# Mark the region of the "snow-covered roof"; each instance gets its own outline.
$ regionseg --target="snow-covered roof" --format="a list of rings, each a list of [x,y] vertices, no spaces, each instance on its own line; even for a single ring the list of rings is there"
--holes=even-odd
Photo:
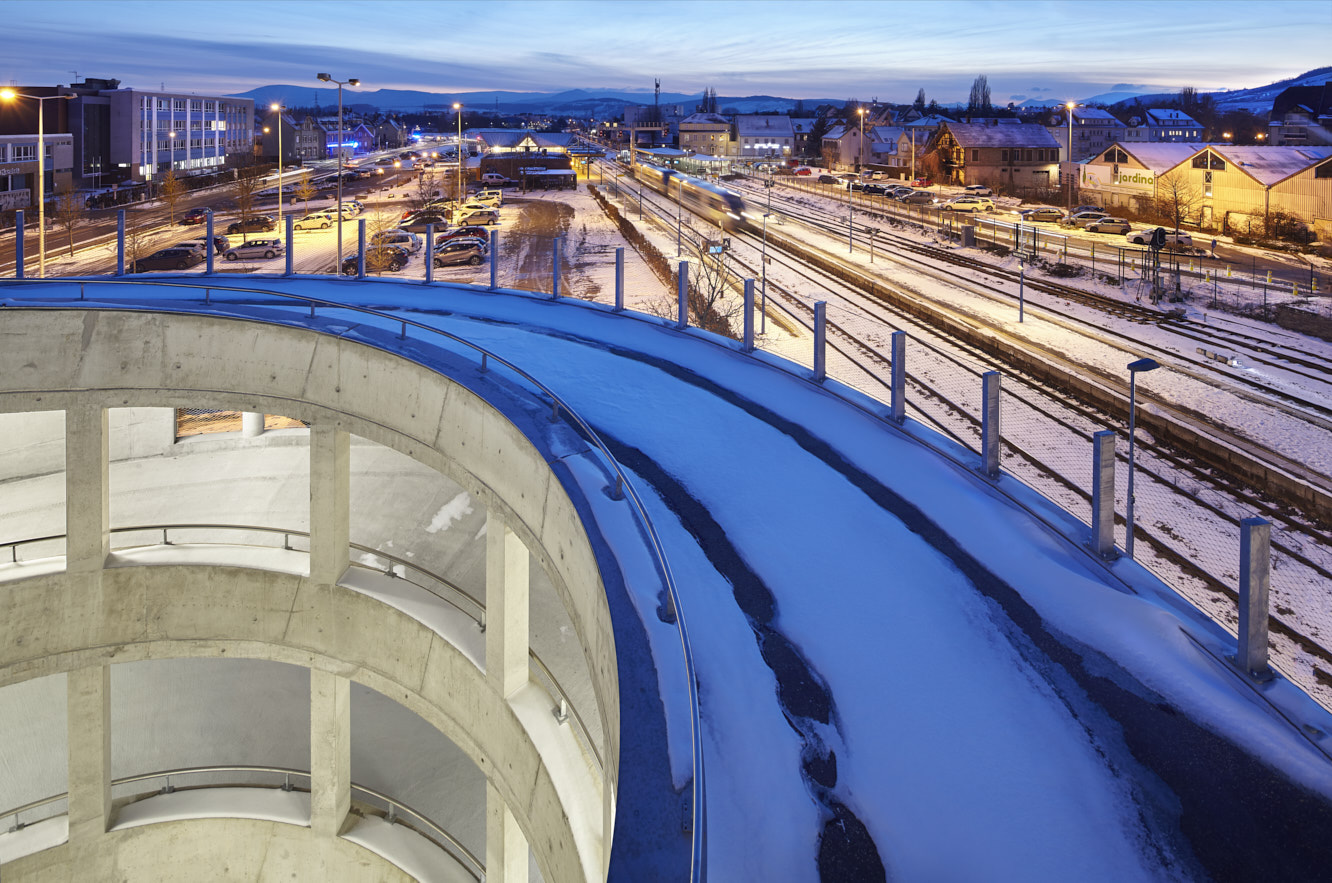
[[[700,125],[704,124],[721,125],[730,126],[730,120],[720,114],[699,112],[689,115],[680,121],[680,126],[689,125]]]
[[[1183,112],[1173,109],[1152,108],[1147,110],[1147,116],[1152,125],[1167,125],[1202,128],[1201,124]]]
[[[1205,143],[1169,142],[1118,142],[1109,149],[1118,148],[1133,157],[1144,167],[1158,173],[1163,173],[1178,165],[1209,145]]]
[[[1123,128],[1124,124],[1112,114],[1102,108],[1085,108],[1079,107],[1072,111],[1075,123],[1081,124],[1085,121],[1095,121],[1097,124]],[[1067,117],[1063,117],[1064,123],[1067,124]]]
[[[798,134],[807,134],[818,119],[817,117],[789,117],[794,132]]]
[[[794,134],[790,118],[785,116],[763,115],[738,115],[735,119],[738,137],[793,137]]]
[[[1332,146],[1243,146],[1226,144],[1211,146],[1212,151],[1221,156],[1232,165],[1262,184],[1270,186],[1314,166],[1332,156]]]
[[[1038,148],[1057,148],[1061,146],[1045,127],[1034,124],[1021,123],[1013,125],[997,125],[960,123],[948,121],[943,124],[963,148]]]

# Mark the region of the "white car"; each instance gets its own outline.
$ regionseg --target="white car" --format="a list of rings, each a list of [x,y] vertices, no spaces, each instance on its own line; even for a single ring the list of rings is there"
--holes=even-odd
[[[294,220],[293,229],[297,230],[320,229],[327,229],[336,222],[336,215],[330,211],[320,211]]]
[[[1173,246],[1191,247],[1193,243],[1189,233],[1172,231],[1163,229],[1164,237],[1164,245]],[[1149,245],[1156,230],[1161,228],[1152,228],[1150,229],[1140,230],[1129,233],[1126,238],[1128,242],[1141,245]]]
[[[993,190],[987,186],[982,184],[967,185],[964,189],[964,195],[981,196],[993,196]]]
[[[940,210],[947,211],[964,211],[973,213],[993,211],[995,207],[993,202],[987,197],[966,195],[957,197],[950,201],[940,206]]]
[[[417,234],[399,229],[378,232],[371,237],[371,244],[377,246],[393,245],[405,249],[409,254],[414,255],[422,248],[421,239]]]

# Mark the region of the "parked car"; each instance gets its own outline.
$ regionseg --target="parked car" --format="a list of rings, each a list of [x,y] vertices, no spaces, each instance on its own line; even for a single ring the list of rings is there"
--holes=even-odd
[[[225,253],[226,260],[233,261],[243,258],[247,259],[256,258],[270,259],[285,253],[285,247],[282,239],[259,239],[255,240],[247,240],[240,245],[229,249]]]
[[[1065,226],[1078,227],[1084,227],[1089,223],[1100,219],[1106,217],[1105,212],[1084,210],[1085,211],[1075,212],[1060,222]]]
[[[833,175],[827,174],[820,174],[817,178],[817,182],[823,184],[840,184],[842,183],[840,179]]]
[[[898,197],[899,201],[910,204],[930,205],[938,201],[936,196],[932,193],[922,190],[914,190]]]
[[[480,175],[479,179],[479,183],[492,187],[496,187],[511,186],[517,183],[503,175],[495,172],[485,172]]]
[[[490,203],[495,207],[500,207],[503,203],[503,194],[502,190],[494,189],[486,189],[475,192],[471,198],[477,201]]]
[[[947,211],[964,211],[973,213],[994,211],[994,204],[988,197],[974,196],[959,196],[941,205],[939,209]]]
[[[435,253],[448,250],[450,248],[464,245],[478,247],[483,255],[488,254],[489,248],[489,241],[483,237],[471,236],[466,236],[447,240],[438,244],[435,249]]]
[[[197,249],[206,256],[208,245],[207,238],[198,238],[177,243],[177,247],[189,247]],[[226,251],[230,244],[230,240],[227,236],[219,234],[215,234],[213,238],[213,246],[215,253],[220,254]]]
[[[368,246],[365,253],[365,264],[367,272],[373,272],[387,270],[393,272],[403,269],[409,261],[410,257],[405,249],[392,245]],[[340,270],[342,275],[357,275],[358,269],[358,256],[353,254],[343,260]]]
[[[395,229],[375,233],[371,238],[371,244],[376,246],[385,245],[393,245],[406,249],[409,254],[414,254],[421,249],[421,240],[418,234],[401,229]]]
[[[1193,245],[1191,235],[1185,232],[1165,230],[1161,228],[1151,228],[1143,230],[1133,231],[1127,235],[1127,241],[1134,244],[1146,245],[1150,244],[1156,229],[1162,229],[1166,246],[1190,247]]]
[[[460,226],[446,233],[440,240],[443,241],[457,238],[472,237],[478,237],[489,240],[489,232],[485,227],[477,225],[470,225],[468,226]]]
[[[862,185],[862,191],[867,194],[881,195],[887,193],[887,188],[881,185],[870,183]]]
[[[189,225],[202,224],[206,223],[210,210],[205,207],[197,207],[189,210],[183,215],[179,223],[182,225]]]
[[[444,214],[436,212],[420,212],[411,214],[400,222],[399,227],[412,233],[425,233],[428,226],[434,225],[437,233],[448,227],[448,221]]]
[[[812,176],[812,170],[806,167],[799,167],[794,170],[794,174],[798,176]]]
[[[928,187],[933,185],[933,181],[929,178],[924,176],[920,176],[915,179],[913,183],[915,187]]]
[[[257,232],[270,232],[276,229],[276,221],[270,216],[257,216],[248,219],[234,222],[228,226],[226,232],[233,235]]]
[[[1063,220],[1065,216],[1063,210],[1052,207],[1036,207],[1019,210],[1019,215],[1022,220],[1026,222],[1059,222]]]
[[[344,217],[353,217],[361,213],[365,207],[358,201],[353,199],[343,201],[338,208],[330,208],[329,211],[340,210]]]
[[[437,250],[433,258],[434,267],[441,267],[465,264],[476,266],[484,262],[485,257],[481,248],[474,243],[463,240],[444,243],[441,248]]]
[[[205,260],[204,254],[201,250],[191,247],[172,246],[159,251],[133,262],[130,272],[135,273],[144,272],[150,270],[158,270],[169,269],[182,270],[195,266]]]
[[[1131,228],[1130,224],[1124,219],[1111,217],[1107,216],[1088,223],[1084,227],[1090,232],[1099,232],[1127,234]]]
[[[1072,214],[1076,214],[1082,212],[1100,212],[1104,213],[1103,207],[1091,204],[1085,204],[1072,208]]]
[[[913,192],[913,188],[905,185],[890,185],[887,189],[887,193],[895,198]]]
[[[964,193],[968,195],[981,196],[993,196],[993,190],[988,186],[981,184],[972,184],[964,187]]]
[[[458,226],[477,225],[496,225],[500,223],[500,218],[498,212],[491,210],[474,210],[455,213],[453,220]]]
[[[337,216],[331,211],[319,211],[294,220],[292,228],[298,230],[317,229],[327,229],[336,222]]]

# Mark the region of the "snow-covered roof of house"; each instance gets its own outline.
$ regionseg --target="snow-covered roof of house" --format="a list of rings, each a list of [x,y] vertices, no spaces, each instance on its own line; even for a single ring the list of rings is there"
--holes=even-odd
[[[1084,121],[1095,121],[1099,123],[1121,128],[1125,125],[1115,116],[1102,108],[1087,108],[1079,107],[1072,110],[1075,123],[1080,123]],[[1067,124],[1067,117],[1063,117],[1065,124]]]
[[[785,116],[763,115],[738,115],[735,119],[738,137],[793,137],[794,134],[790,118]]]
[[[730,120],[722,115],[714,113],[709,113],[699,112],[689,115],[680,121],[680,125],[695,125],[706,124],[723,125],[730,126]]]
[[[1332,156],[1332,146],[1246,146],[1223,144],[1211,146],[1213,152],[1221,156],[1232,165],[1250,176],[1263,185],[1273,185],[1314,166]]]
[[[817,117],[789,117],[793,131],[795,134],[807,134],[811,129],[817,120]]]
[[[1167,142],[1118,142],[1107,150],[1118,148],[1130,155],[1146,168],[1158,173],[1162,173],[1178,165],[1209,145],[1205,143]]]
[[[1152,108],[1147,110],[1147,116],[1152,125],[1172,125],[1189,127],[1202,128],[1201,124],[1183,112],[1173,109]]]
[[[914,128],[935,128],[944,123],[951,123],[953,121],[945,117],[937,115],[930,115],[921,117],[911,122],[905,123],[906,126]]]
[[[943,124],[963,148],[1013,148],[1057,148],[1061,146],[1045,127],[1034,124],[1021,123],[1013,125],[970,124],[948,121]]]
[[[839,140],[847,134],[848,127],[841,125],[837,125],[830,128],[823,136],[823,140]]]

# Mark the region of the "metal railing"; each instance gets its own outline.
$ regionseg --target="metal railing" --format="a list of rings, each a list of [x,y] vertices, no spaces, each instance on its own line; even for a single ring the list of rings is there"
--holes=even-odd
[[[221,765],[183,768],[120,777],[111,782],[112,788],[161,779],[164,785],[157,790],[132,796],[123,806],[156,796],[183,790],[202,790],[225,787],[241,787],[310,792],[310,787],[296,788],[291,781],[293,777],[310,781],[310,771],[279,767],[254,765]],[[417,833],[448,854],[478,883],[485,878],[485,864],[455,837],[422,813],[380,791],[352,783],[351,791],[383,805],[385,821],[391,824],[401,824]],[[282,784],[270,786],[243,781],[220,782],[215,781],[181,787],[170,780],[220,773],[248,773],[275,774],[283,776]],[[0,812],[0,820],[13,817],[15,823],[7,830],[11,833],[60,814],[54,813],[26,822],[20,818],[23,814],[67,800],[68,791]]]
[[[662,544],[646,508],[633,483],[593,428],[553,390],[507,359],[448,331],[386,312],[326,299],[254,287],[180,282],[161,282],[144,279],[46,279],[0,280],[0,288],[16,285],[78,283],[80,300],[85,300],[87,286],[112,289],[123,285],[130,290],[144,286],[204,292],[203,304],[212,307],[211,292],[231,292],[247,296],[261,295],[308,306],[311,320],[319,307],[377,318],[399,327],[399,340],[406,340],[409,328],[432,338],[448,340],[476,354],[482,371],[492,364],[504,368],[550,400],[552,421],[563,413],[581,435],[600,454],[613,479],[611,491],[612,500],[627,499],[647,541],[649,549],[665,587],[682,652],[689,705],[692,779],[690,789],[691,881],[705,881],[706,814],[705,779],[696,666],[678,590]],[[183,309],[177,304],[153,304],[155,311],[192,316],[196,311]],[[30,304],[31,308],[58,309],[80,309],[76,304],[45,305]]]

